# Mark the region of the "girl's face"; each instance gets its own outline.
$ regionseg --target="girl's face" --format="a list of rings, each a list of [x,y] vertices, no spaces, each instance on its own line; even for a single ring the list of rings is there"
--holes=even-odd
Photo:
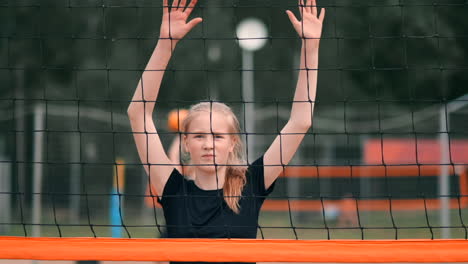
[[[213,171],[215,170],[215,166],[205,166],[208,165],[226,165],[229,155],[233,151],[235,144],[233,137],[228,133],[232,133],[230,123],[230,118],[219,112],[199,112],[190,123],[187,129],[187,133],[185,136],[185,151],[189,153],[193,165],[201,165],[198,169]]]

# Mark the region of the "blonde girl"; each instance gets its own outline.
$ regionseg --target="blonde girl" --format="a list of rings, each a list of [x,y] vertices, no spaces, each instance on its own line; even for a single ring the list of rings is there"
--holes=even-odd
[[[299,20],[289,9],[286,14],[302,41],[299,75],[289,120],[271,145],[261,157],[248,166],[244,157],[245,152],[240,136],[239,122],[230,108],[224,104],[211,102],[200,103],[191,107],[182,127],[183,134],[181,144],[182,151],[190,157],[188,164],[178,164],[172,161],[165,152],[152,118],[153,111],[165,70],[174,50],[180,41],[188,32],[203,20],[199,17],[188,20],[198,0],[173,0],[171,7],[167,0],[163,0],[163,15],[159,40],[139,82],[128,110],[135,141],[141,161],[150,179],[151,184],[160,196],[159,201],[163,207],[169,238],[256,238],[259,212],[264,199],[272,190],[276,179],[282,171],[283,166],[288,164],[311,126],[316,93],[319,44],[325,12],[324,8],[318,13],[315,0],[299,0]]]

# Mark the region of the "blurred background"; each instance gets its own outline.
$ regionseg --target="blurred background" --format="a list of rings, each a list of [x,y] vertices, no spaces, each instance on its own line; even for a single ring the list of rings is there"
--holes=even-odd
[[[468,163],[468,21],[468,3],[463,0],[319,0],[318,5],[327,8],[320,51],[318,93],[313,126],[291,164],[312,177],[282,177],[271,198],[283,205],[266,204],[258,237],[274,238],[279,237],[320,239],[347,238],[408,238],[467,237],[467,192],[466,167]],[[139,161],[126,113],[136,85],[157,40],[162,11],[160,0],[0,0],[0,235],[28,236],[112,236],[112,215],[117,215],[120,237],[159,237],[164,225],[162,211],[146,199],[148,180]],[[201,100],[223,101],[233,107],[244,127],[246,119],[255,120],[249,147],[254,159],[262,154],[287,120],[297,77],[300,42],[285,13],[288,8],[297,13],[297,1],[273,0],[200,0],[193,14],[204,19],[178,46],[166,73],[154,117],[165,145],[169,146],[175,134],[167,128],[167,115],[171,110],[188,107]],[[243,53],[236,35],[236,28],[243,19],[254,17],[263,22],[267,30],[266,44],[253,53],[253,100],[246,100],[243,91]],[[325,176],[316,172],[321,167],[348,168],[349,172]],[[353,176],[353,168],[378,166],[384,170],[380,172]],[[397,177],[391,177],[386,167],[415,167],[417,172],[396,171]],[[397,200],[417,202],[413,207],[391,207]],[[289,203],[285,198],[315,202],[302,206]],[[381,205],[360,206],[360,201],[380,200]],[[245,114],[246,105],[254,105],[256,114]],[[425,166],[437,166],[433,172],[423,173]],[[115,177],[121,180],[117,191]],[[111,197],[118,197],[116,208]],[[452,231],[444,235],[442,230]]]

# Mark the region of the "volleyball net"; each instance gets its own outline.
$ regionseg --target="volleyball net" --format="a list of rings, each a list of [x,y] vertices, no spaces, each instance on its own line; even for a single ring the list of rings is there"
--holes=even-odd
[[[138,157],[126,111],[137,83],[157,40],[162,11],[162,1],[97,0],[74,1],[44,0],[0,1],[0,167],[0,259],[176,261],[293,262],[468,262],[468,132],[467,23],[464,17],[468,9],[467,1],[434,0],[392,1],[355,1],[321,0],[318,5],[327,9],[320,50],[318,91],[312,127],[292,161],[284,170],[262,208],[256,240],[224,239],[166,239],[163,212]],[[287,121],[299,69],[300,42],[284,11],[297,11],[297,1],[271,0],[199,1],[192,15],[203,17],[204,22],[195,28],[178,46],[165,74],[154,117],[163,144],[169,149],[174,139],[180,137],[173,120],[192,104],[203,101],[228,103],[238,115],[242,126],[242,138],[246,141],[249,164],[262,155]],[[255,49],[241,48],[246,39],[255,42]],[[248,37],[240,37],[241,25],[247,25]]]

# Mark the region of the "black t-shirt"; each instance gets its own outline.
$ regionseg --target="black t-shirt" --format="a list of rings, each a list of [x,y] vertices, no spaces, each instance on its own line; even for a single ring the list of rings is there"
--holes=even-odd
[[[246,183],[243,189],[241,199],[239,200],[240,210],[239,214],[234,213],[227,205],[224,200],[222,189],[218,190],[203,190],[196,186],[194,181],[186,179],[180,172],[174,169],[169,178],[165,186],[162,197],[159,201],[163,208],[166,221],[167,231],[168,238],[246,238],[255,239],[257,234],[258,220],[260,209],[267,195],[271,193],[274,187],[274,182],[266,191],[264,181],[263,155],[249,166],[246,173]]]
[[[222,189],[216,190],[203,190],[196,186],[195,181],[186,179],[178,170],[174,169],[169,178],[165,186],[160,202],[163,208],[166,221],[167,231],[168,238],[256,238],[257,232],[259,212],[265,198],[273,190],[274,184],[272,184],[268,190],[265,190],[264,177],[263,157],[261,157],[248,167],[246,174],[246,183],[243,189],[241,199],[239,200],[240,210],[239,214],[234,213],[227,205],[224,200]]]

